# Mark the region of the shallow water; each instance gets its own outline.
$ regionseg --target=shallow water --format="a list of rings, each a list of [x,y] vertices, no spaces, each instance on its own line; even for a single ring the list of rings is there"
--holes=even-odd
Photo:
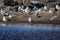
[[[20,24],[0,24],[0,40],[60,40],[60,25],[56,25],[48,24],[26,24],[28,23],[24,24],[26,23],[22,23]]]

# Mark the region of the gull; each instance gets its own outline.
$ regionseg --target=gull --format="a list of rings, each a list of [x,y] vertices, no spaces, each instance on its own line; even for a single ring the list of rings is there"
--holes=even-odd
[[[20,5],[18,8],[19,12],[21,9]]]
[[[2,8],[1,10],[1,14],[4,15],[5,13],[5,12]]]
[[[3,11],[1,8],[1,14],[4,15],[9,15],[8,12],[10,12],[10,7],[6,7]]]
[[[44,12],[45,11],[43,7],[42,7],[37,11],[42,12]]]
[[[58,5],[56,5],[56,9],[59,10],[60,8],[60,6]]]
[[[38,12],[42,11],[41,8],[37,10]]]
[[[21,7],[22,8],[24,8],[23,4]]]
[[[49,13],[54,13],[55,12],[55,8],[50,8],[49,11]]]
[[[24,6],[22,4],[21,9],[21,11],[25,12],[24,11]]]
[[[44,10],[48,10],[46,5],[45,7],[44,5]]]
[[[51,17],[50,20],[50,21],[58,19],[57,18],[57,16],[55,15]]]
[[[30,16],[28,20],[30,23],[32,20]]]
[[[34,11],[34,15],[37,15],[38,14],[38,10],[36,11]]]
[[[39,8],[39,9],[34,11],[34,15],[37,15],[38,13],[43,11],[43,8]]]
[[[43,8],[40,8],[36,11],[39,12],[40,12],[44,10]]]
[[[8,16],[10,14],[6,12],[4,15]]]
[[[5,10],[4,8],[5,12],[9,12],[11,8],[9,5],[7,8],[6,6]]]
[[[35,5],[33,9],[35,12],[35,10],[39,10],[38,9]]]
[[[1,14],[4,15],[8,15],[8,12],[7,14],[6,10],[1,9]]]
[[[28,13],[32,11],[28,8],[30,7],[26,7],[26,9],[24,10],[27,14]]]
[[[34,11],[34,15],[36,15],[40,12],[45,12],[43,8],[44,7],[40,8],[39,9]]]
[[[6,17],[4,16],[3,15],[3,20],[4,22],[8,21]]]
[[[8,15],[9,19],[14,18],[12,17],[16,17],[16,15],[9,15],[9,17]]]

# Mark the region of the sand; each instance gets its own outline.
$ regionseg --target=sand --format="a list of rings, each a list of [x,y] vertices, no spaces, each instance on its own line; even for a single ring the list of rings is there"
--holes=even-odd
[[[34,13],[29,14],[31,13],[19,12],[12,12],[9,14],[14,14],[18,15],[14,18],[11,18],[10,21],[5,22],[3,21],[2,20],[3,15],[0,14],[0,22],[2,23],[36,23],[49,24],[60,24],[60,11],[58,11],[54,14],[58,16],[58,18],[56,20],[50,21],[50,17],[51,18],[53,14],[47,12],[43,13],[39,13],[38,15],[34,15]],[[28,20],[30,16],[32,19],[32,21],[30,22]],[[7,15],[6,17],[8,17]]]

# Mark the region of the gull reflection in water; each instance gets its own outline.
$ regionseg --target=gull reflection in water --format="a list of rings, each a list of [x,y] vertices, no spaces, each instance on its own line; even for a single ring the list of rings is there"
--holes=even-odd
[[[24,27],[28,27],[29,28],[33,26],[32,24],[24,24]]]
[[[5,22],[4,24],[1,25],[6,26]]]
[[[11,26],[11,24],[2,23],[1,25],[0,23],[0,26]]]

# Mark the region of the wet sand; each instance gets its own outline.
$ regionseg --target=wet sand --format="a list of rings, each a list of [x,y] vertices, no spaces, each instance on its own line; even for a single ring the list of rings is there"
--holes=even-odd
[[[32,19],[32,21],[30,23],[36,23],[49,24],[60,24],[60,13],[59,15],[60,12],[58,11],[54,14],[58,16],[56,20],[51,21],[49,20],[52,16],[53,14],[47,12],[43,13],[38,13],[38,15],[34,15],[34,13],[29,14],[31,13],[19,12],[12,12],[9,14],[14,14],[18,15],[14,18],[11,18],[11,20],[6,22],[3,22],[2,19],[3,15],[0,14],[0,22],[3,23],[28,23],[30,22],[28,20],[30,16]],[[8,17],[8,16],[7,15],[7,17]]]

